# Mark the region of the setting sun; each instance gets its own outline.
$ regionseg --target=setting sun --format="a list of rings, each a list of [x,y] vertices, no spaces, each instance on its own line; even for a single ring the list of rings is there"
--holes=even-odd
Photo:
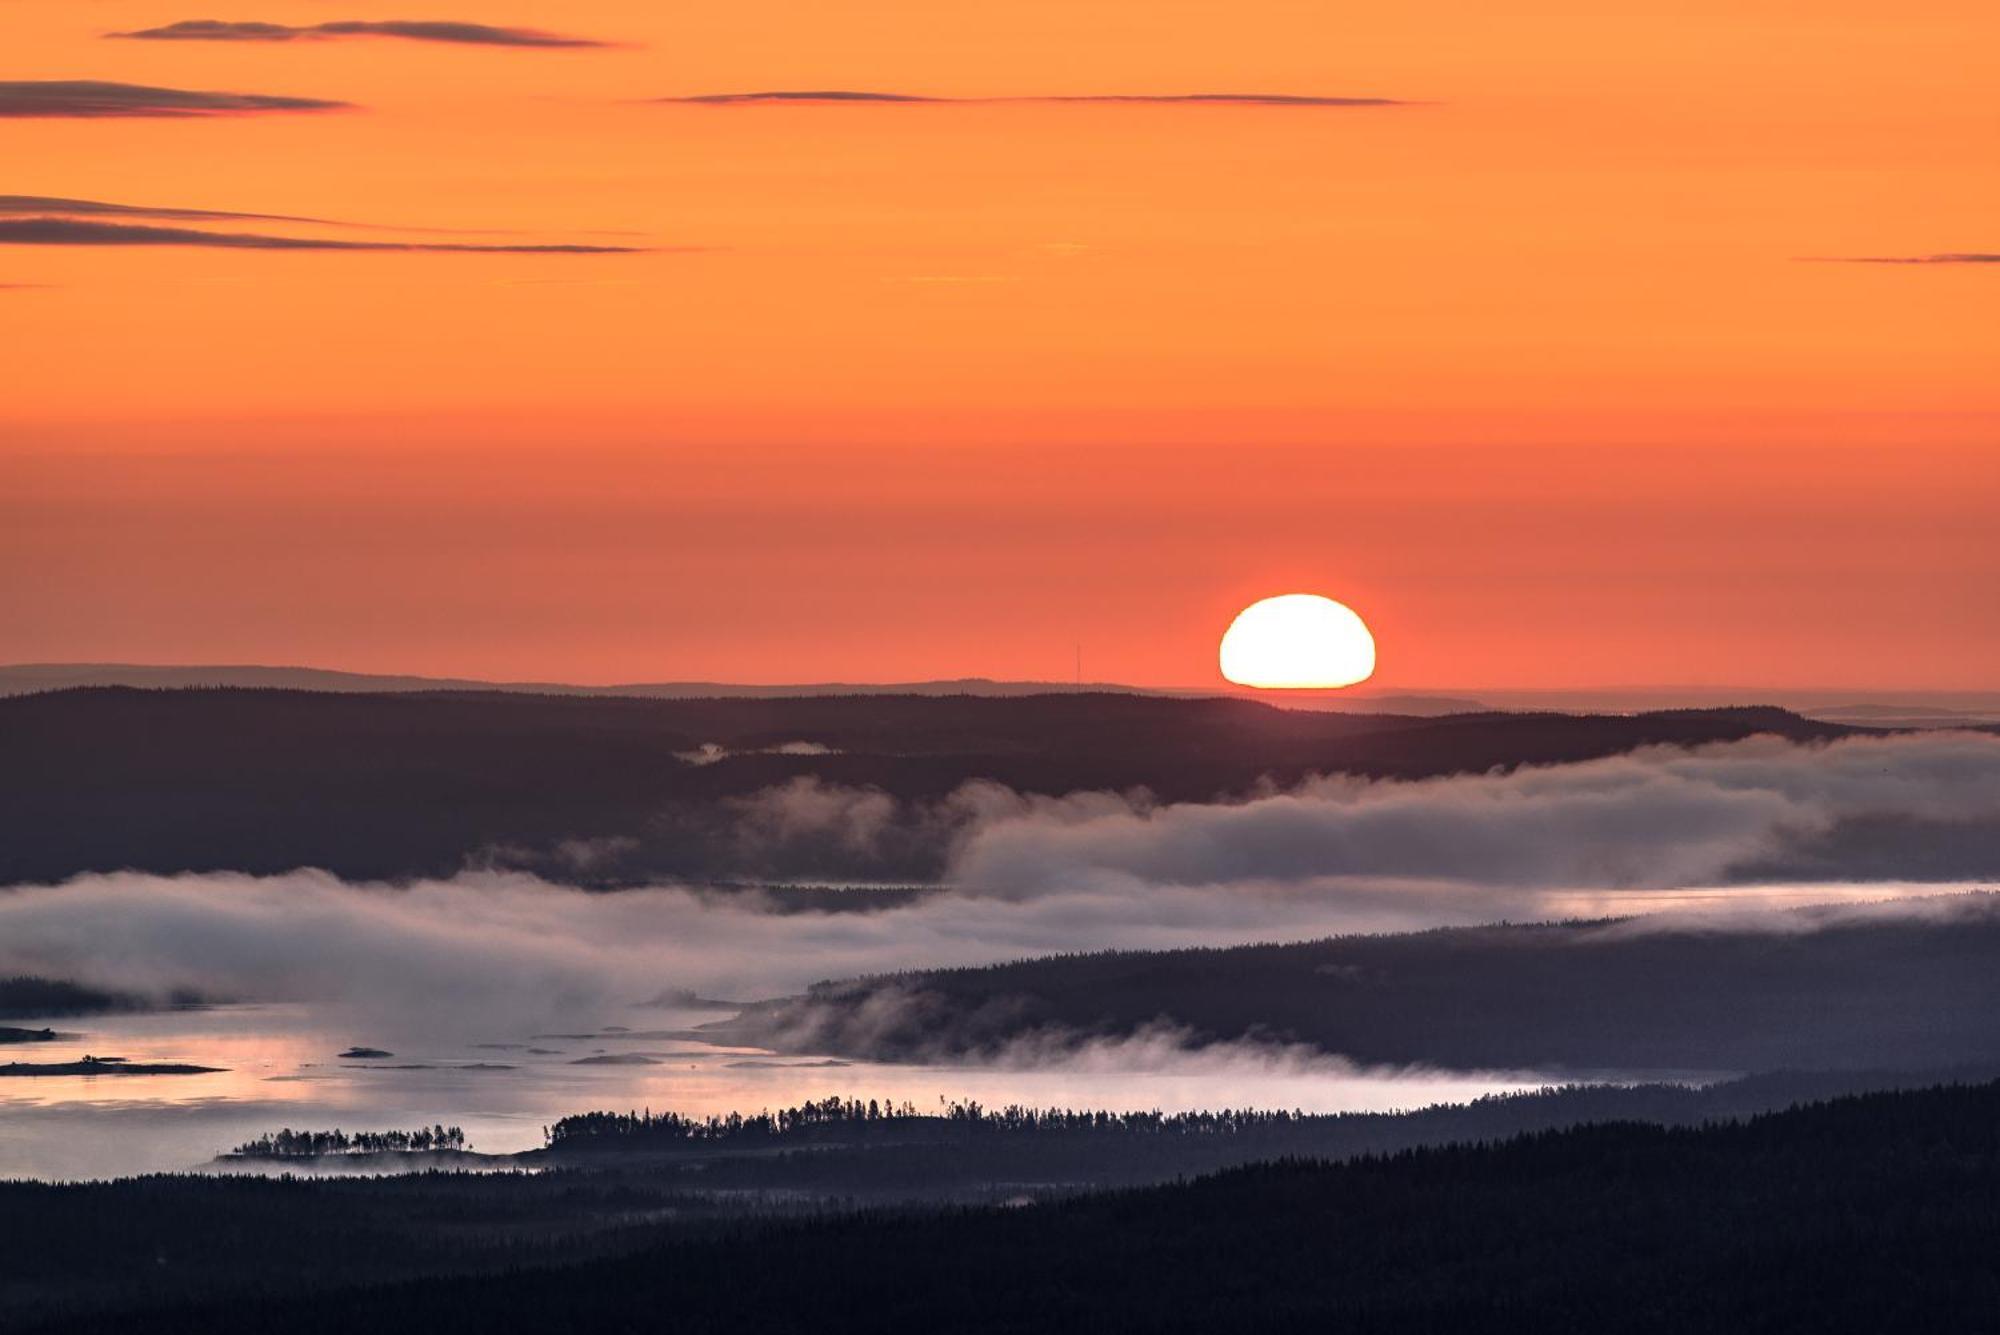
[[[1315,594],[1291,594],[1262,599],[1236,616],[1220,644],[1220,671],[1227,680],[1238,685],[1270,689],[1303,689],[1347,687],[1368,680],[1376,668],[1375,640],[1362,619],[1346,605]]]

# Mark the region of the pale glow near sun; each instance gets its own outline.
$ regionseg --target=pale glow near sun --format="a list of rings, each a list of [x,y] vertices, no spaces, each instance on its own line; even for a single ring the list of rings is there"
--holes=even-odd
[[[1342,603],[1314,594],[1289,594],[1260,600],[1237,615],[1219,645],[1221,675],[1234,684],[1267,689],[1311,689],[1350,686],[1369,679],[1376,667],[1376,646],[1372,635],[1360,617]]]

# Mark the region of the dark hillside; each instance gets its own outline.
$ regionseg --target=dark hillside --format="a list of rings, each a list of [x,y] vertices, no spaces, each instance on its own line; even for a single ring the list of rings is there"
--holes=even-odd
[[[1163,1022],[1184,1029],[1192,1042],[1252,1039],[1300,1042],[1365,1063],[1426,1063],[1458,1068],[1756,1070],[1950,1064],[2000,1059],[2000,895],[1934,902],[1929,916],[1861,915],[1820,926],[1805,912],[1767,932],[1603,923],[1507,925],[1230,948],[1049,957],[983,968],[932,971],[819,985],[801,999],[754,1006],[720,1031],[759,1045],[902,1060],[987,1051],[1024,1036],[1121,1037]]]
[[[492,1277],[432,1280],[299,1302],[231,1303],[124,1316],[75,1329],[228,1333],[422,1330],[436,1335],[677,1330],[752,1335],[768,1332],[1199,1332],[1646,1333],[1802,1335],[1991,1329],[2000,1281],[2000,1085],[1857,1097],[1725,1125],[1681,1130],[1614,1122],[1487,1145],[1420,1150],[1337,1165],[1292,1161],[1239,1169],[1186,1184],[1009,1209],[825,1219],[720,1241],[669,1243],[622,1258]]]
[[[932,801],[977,778],[1039,793],[1144,787],[1167,799],[1201,800],[1319,771],[1414,777],[1607,756],[1649,743],[1725,741],[1763,732],[1824,739],[1853,732],[1768,708],[1625,716],[1485,714],[1426,719],[1281,710],[1252,701],[1079,694],[1011,698],[888,696],[667,700],[484,693],[346,694],[266,690],[85,688],[0,699],[0,881],[54,880],[87,870],[276,872],[310,864],[358,879],[443,875],[494,857],[614,884],[667,875],[926,879],[939,871],[938,841],[906,841],[866,865],[744,866],[727,801],[802,777],[879,790],[910,802]],[[565,841],[627,840],[617,858],[574,869],[551,861]],[[708,743],[729,753],[705,765],[681,758]],[[830,754],[780,754],[775,749],[803,742]]]

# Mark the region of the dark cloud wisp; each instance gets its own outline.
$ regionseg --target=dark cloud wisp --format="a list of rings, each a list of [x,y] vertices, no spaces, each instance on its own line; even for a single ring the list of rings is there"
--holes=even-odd
[[[2000,252],[1989,253],[1977,252],[1950,252],[1924,255],[1900,256],[1862,256],[1838,257],[1837,262],[1863,264],[1892,265],[1983,265],[2000,264]]]
[[[0,217],[40,216],[89,217],[95,216],[187,220],[236,220],[331,224],[330,220],[300,216],[160,206],[129,205],[103,201],[27,195],[0,195]]]
[[[346,110],[350,103],[301,97],[165,88],[115,82],[80,80],[0,80],[0,118],[199,118],[269,113]]]
[[[1100,94],[956,98],[855,90],[777,90],[659,98],[662,103],[724,106],[770,104],[908,104],[931,105],[1048,104],[1217,105],[1285,107],[1374,107],[1408,105],[1400,100],[1374,97],[1339,97],[1246,93],[1206,93],[1155,95]]]
[[[199,229],[54,217],[0,218],[0,245],[99,246],[184,246],[267,251],[426,252],[534,254],[618,254],[639,252],[640,247],[570,244],[490,244],[365,241],[280,236],[267,234],[207,232]]]
[[[756,104],[763,103],[932,103],[949,100],[924,96],[848,90],[776,90],[758,92],[711,94],[660,98],[659,102],[711,105]]]
[[[598,48],[608,43],[535,29],[466,22],[421,20],[349,20],[297,25],[250,21],[187,20],[152,28],[109,34],[117,38],[166,41],[281,42],[359,37],[384,37],[453,44],[527,48]]]
[[[1078,95],[1009,99],[1005,100],[1060,103],[1148,104],[1169,105],[1230,105],[1288,107],[1370,107],[1409,105],[1402,100],[1376,97],[1347,97],[1246,93],[1195,93],[1172,95]]]

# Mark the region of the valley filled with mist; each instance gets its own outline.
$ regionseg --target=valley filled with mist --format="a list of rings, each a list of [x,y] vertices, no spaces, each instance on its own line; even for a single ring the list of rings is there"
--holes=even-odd
[[[1468,1171],[1443,1148],[1616,1124],[1659,1162],[1738,1153],[1727,1129],[1762,1116],[1859,1118],[1962,1115],[1966,1105],[1897,1091],[1988,1089],[2000,1065],[2000,730],[1863,727],[1757,706],[1618,715],[1366,715],[1122,694],[665,699],[507,694],[85,687],[0,699],[0,867],[0,1178],[0,1316],[48,1328],[250,1320],[241,1302],[337,1292],[363,1313],[370,1285],[423,1282],[410,1301],[475,1311],[518,1290],[524,1314],[560,1304],[550,1266],[630,1267],[660,1249],[783,1248],[858,1211],[1033,1210],[1061,1231],[1134,1191],[1224,1172],[1196,1193],[1304,1191],[1271,1162],[1369,1165],[1315,1186],[1368,1199],[1374,1175]],[[127,1222],[58,1264],[26,1242],[111,1213]],[[255,1218],[270,1221],[247,1266],[216,1260]],[[778,1321],[745,1291],[712,1310]],[[1170,1193],[1145,1209],[1206,1209]]]

